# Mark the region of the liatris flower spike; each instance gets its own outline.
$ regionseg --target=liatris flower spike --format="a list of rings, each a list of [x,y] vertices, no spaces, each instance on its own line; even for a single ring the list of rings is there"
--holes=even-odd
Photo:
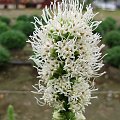
[[[30,58],[35,62],[38,73],[39,82],[33,86],[35,89],[34,93],[40,94],[40,98],[36,98],[37,102],[41,105],[48,104],[54,108],[53,120],[84,120],[85,118],[83,114],[85,110],[85,106],[87,106],[91,103],[90,100],[95,97],[92,96],[91,93],[96,90],[94,86],[94,79],[100,76],[105,73],[97,73],[103,65],[101,50],[105,45],[100,45],[101,36],[97,33],[94,34],[93,32],[98,26],[102,22],[98,21],[94,21],[93,19],[96,14],[94,14],[91,5],[88,5],[85,12],[83,12],[83,4],[79,4],[79,0],[63,0],[60,3],[55,1],[51,3],[50,8],[46,7],[43,11],[42,18],[40,21],[38,18],[34,17],[35,21],[33,24],[35,25],[35,30],[30,38],[29,42],[31,43],[34,53],[34,55]]]

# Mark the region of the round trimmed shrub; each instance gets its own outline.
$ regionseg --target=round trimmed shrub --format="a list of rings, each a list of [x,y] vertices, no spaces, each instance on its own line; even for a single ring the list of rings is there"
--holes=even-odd
[[[105,44],[109,46],[110,47],[112,47],[120,45],[120,32],[116,31],[112,31],[108,33],[107,33],[104,38]]]
[[[119,25],[118,30],[120,33],[120,27]]]
[[[43,20],[42,16],[34,15],[26,16],[28,15],[22,15],[18,17],[17,20],[17,21],[30,22],[34,22],[34,20],[35,22],[34,17],[36,17],[41,20],[42,18],[42,22],[45,26],[46,24],[47,23]]]
[[[10,23],[10,19],[9,18],[4,16],[0,16],[0,21],[1,21],[7,24],[8,26]]]
[[[43,25],[46,25],[46,23],[43,19],[42,16],[35,15],[31,15],[30,17],[29,15],[29,20],[30,22],[34,22],[34,20],[35,22],[34,17],[36,17],[40,20],[42,20]]]
[[[9,27],[7,26],[8,25],[3,22],[0,22],[0,34],[4,32],[8,31]]]
[[[38,17],[36,18],[41,19],[41,17],[37,15],[31,15],[30,17],[29,15],[29,20],[30,22],[34,22],[34,17]]]
[[[108,32],[109,28],[109,26],[107,22],[106,21],[102,21],[102,22],[95,31],[96,32],[100,33],[103,37],[104,35],[105,34]]]
[[[0,44],[0,67],[3,66],[4,66],[8,63],[10,58],[10,54],[8,50],[2,46]]]
[[[108,26],[108,30],[114,30],[116,27],[116,20],[111,17],[107,17],[105,21],[106,21],[109,27]]]
[[[29,22],[33,22],[34,20],[34,16],[40,19],[41,17],[37,15],[29,15],[31,16],[24,15],[20,15],[22,16],[18,16],[17,21],[22,21],[26,22],[24,21]]]
[[[116,22],[113,18],[109,17],[108,17],[103,21],[102,22],[94,32],[98,32],[99,33],[103,36],[108,32],[115,29],[116,27]]]
[[[22,32],[26,35],[28,36],[32,34],[34,30],[34,25],[31,23],[29,22],[20,21],[16,22],[16,23],[13,27],[14,30],[18,30]]]
[[[120,66],[120,46],[115,46],[117,47],[114,47],[110,49],[107,50],[107,54],[104,59],[106,63],[107,63],[115,67],[119,68]]]
[[[18,15],[17,21],[29,21],[29,17],[26,15],[20,15],[19,17]]]
[[[11,30],[6,32],[5,32],[0,35],[0,44],[9,49],[21,49],[26,45],[26,41],[27,39],[25,35],[21,32],[19,31],[15,31]]]
[[[103,37],[104,34],[103,26],[104,27],[103,23],[102,22],[95,30],[95,31],[92,32],[97,33],[95,32],[100,33]]]

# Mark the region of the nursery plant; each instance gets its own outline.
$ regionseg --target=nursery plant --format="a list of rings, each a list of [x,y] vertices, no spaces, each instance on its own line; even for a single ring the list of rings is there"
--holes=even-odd
[[[90,5],[86,6],[86,10],[87,11],[83,12],[84,5],[79,3],[79,0],[62,0],[62,2],[52,2],[50,8],[46,7],[43,11],[42,16],[47,25],[43,25],[42,21],[35,17],[34,16],[35,22],[34,21],[35,30],[28,41],[31,43],[34,53],[34,55],[30,58],[35,62],[38,73],[39,82],[33,86],[35,90],[33,93],[39,94],[40,98],[35,97],[39,105],[43,105],[48,104],[54,108],[53,116],[53,120],[84,120],[85,118],[84,114],[85,106],[91,105],[91,99],[96,98],[95,96],[92,96],[92,92],[97,90],[94,85],[94,79],[104,74],[98,72],[103,65],[102,60],[102,55],[100,51],[105,45],[100,45],[101,37],[98,33],[93,34],[93,32],[102,21],[94,21],[93,19],[96,14],[93,13],[93,9]]]
[[[14,109],[12,105],[9,105],[7,111],[7,120],[15,120],[15,118]]]
[[[10,54],[8,50],[2,46],[0,44],[0,68],[4,66],[9,62],[10,58]]]
[[[17,24],[18,22],[18,21],[29,22],[29,25],[31,21],[32,23],[34,21],[34,17],[38,17],[36,18],[41,19],[44,25],[46,24],[43,18],[40,16],[33,14],[35,15],[26,16],[28,15],[22,15],[17,18]]]
[[[0,21],[6,23],[8,25],[9,25],[11,21],[10,20],[8,17],[4,16],[0,16]]]
[[[104,59],[106,59],[104,61],[108,64],[113,66],[117,68],[120,68],[120,46],[115,46],[115,47],[108,49],[106,53],[107,53],[107,54]]]
[[[120,32],[118,31],[113,31],[109,32],[105,35],[104,40],[105,44],[109,46],[109,47],[120,46]]]
[[[0,34],[5,32],[9,30],[9,28],[7,24],[3,22],[0,21]]]
[[[16,22],[15,26],[14,24],[12,28],[15,30],[21,31],[22,32],[27,36],[31,35],[34,29],[34,25],[28,21],[27,22],[25,21],[20,21]]]
[[[108,17],[104,20],[103,21],[97,28],[94,32],[98,32],[99,33],[103,36],[109,32],[116,29],[116,19],[115,21],[112,17]]]
[[[21,32],[19,31],[10,30],[6,32],[5,32],[0,35],[0,44],[7,48],[11,50],[16,49],[16,50],[21,49],[26,45],[26,39],[27,39],[25,35]]]
[[[29,21],[29,17],[26,15],[21,15],[17,17],[17,21],[24,21],[28,22]]]
[[[111,17],[107,17],[105,21],[106,21],[109,27],[108,28],[109,31],[112,30],[116,29],[116,22],[117,24],[116,20]]]

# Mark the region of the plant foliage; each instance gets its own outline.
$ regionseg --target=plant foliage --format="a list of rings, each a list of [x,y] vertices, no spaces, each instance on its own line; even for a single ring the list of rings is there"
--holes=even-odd
[[[34,30],[34,25],[32,23],[23,21],[20,21],[16,22],[16,23],[13,27],[14,30],[17,30],[22,32],[26,35],[28,36],[32,34]]]
[[[10,54],[8,50],[0,45],[0,66],[4,66],[8,63],[10,58]]]
[[[112,31],[108,33],[107,33],[104,38],[104,40],[105,44],[109,46],[110,47],[112,47],[120,45],[120,32],[116,31]]]
[[[11,30],[6,32],[5,32],[0,35],[0,44],[1,44],[5,47],[9,49],[21,49],[26,45],[26,41],[27,39],[25,35],[21,32],[19,31],[15,31]]]
[[[15,120],[14,109],[12,105],[9,105],[7,110],[7,114],[8,120]]]
[[[0,21],[1,21],[7,24],[8,26],[10,23],[10,19],[9,18],[4,16],[0,16]]]
[[[8,31],[9,28],[6,23],[2,22],[0,22],[0,34],[4,32]]]
[[[105,58],[105,62],[115,67],[119,68],[120,66],[120,46],[115,46],[117,47],[114,47],[110,49],[107,50],[107,54]]]

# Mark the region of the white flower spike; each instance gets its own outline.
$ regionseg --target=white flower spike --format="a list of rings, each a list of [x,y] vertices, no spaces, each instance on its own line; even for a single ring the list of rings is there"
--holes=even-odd
[[[89,101],[93,98],[91,95],[92,91],[96,90],[93,83],[95,78],[102,75],[104,73],[99,73],[99,71],[103,65],[102,61],[102,57],[101,50],[105,45],[100,45],[101,38],[98,33],[94,34],[93,32],[98,26],[101,22],[92,20],[96,14],[94,14],[91,5],[86,6],[86,12],[83,12],[83,5],[79,3],[79,0],[62,0],[62,2],[55,2],[51,3],[50,8],[46,7],[43,11],[42,18],[40,21],[36,16],[34,24],[35,26],[35,30],[30,38],[29,42],[31,43],[34,53],[34,55],[30,58],[35,62],[38,73],[39,82],[34,87],[36,91],[34,93],[44,95],[39,99],[36,98],[38,103],[41,105],[47,104],[54,107],[53,120],[85,120],[83,113],[85,111],[85,107],[92,103]]]

